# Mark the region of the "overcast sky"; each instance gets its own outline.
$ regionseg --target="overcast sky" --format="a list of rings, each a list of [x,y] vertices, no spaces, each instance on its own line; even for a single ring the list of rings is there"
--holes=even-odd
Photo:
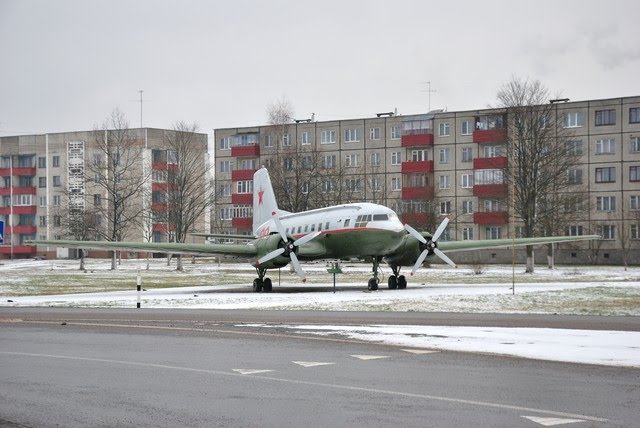
[[[176,119],[199,123],[201,131],[211,134],[214,128],[265,124],[267,106],[285,96],[294,107],[296,118],[315,116],[317,120],[366,117],[397,108],[401,115],[428,111],[427,80],[432,84],[431,108],[458,110],[484,108],[495,103],[495,91],[512,76],[540,79],[554,95],[580,100],[640,95],[640,1],[634,0],[592,1],[366,1],[330,0],[230,1],[0,0],[0,136],[93,129],[117,107],[125,113],[132,127],[140,126],[139,90],[143,90],[143,126],[169,128]]]

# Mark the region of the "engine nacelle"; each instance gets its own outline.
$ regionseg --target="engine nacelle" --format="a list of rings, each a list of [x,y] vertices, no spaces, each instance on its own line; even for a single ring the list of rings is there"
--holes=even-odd
[[[284,243],[279,234],[271,234],[271,235],[257,239],[253,244],[257,250],[257,255],[256,260],[251,264],[255,267],[266,269],[280,268],[288,265],[291,260],[287,253],[287,252],[263,263],[259,265],[257,264],[257,260],[276,249],[285,247],[288,243]],[[297,247],[294,247],[292,251],[297,252]],[[289,237],[291,243],[294,239],[288,236]]]
[[[413,266],[424,249],[424,245],[413,236],[409,234],[404,236],[403,241],[394,255],[384,258],[387,263],[399,266]],[[431,239],[431,235],[426,234],[422,234],[428,241]]]

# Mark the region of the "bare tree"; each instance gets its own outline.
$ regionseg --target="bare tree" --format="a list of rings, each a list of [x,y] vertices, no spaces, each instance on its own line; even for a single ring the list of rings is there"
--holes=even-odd
[[[210,174],[209,174],[206,143],[198,140],[198,125],[180,121],[175,123],[172,130],[165,133],[165,143],[168,159],[167,202],[168,206],[167,215],[168,223],[174,227],[175,241],[179,243],[184,243],[189,233],[203,230],[195,230],[204,227],[202,216],[210,206],[209,190]],[[182,257],[178,256],[176,270],[183,270]]]
[[[568,138],[557,115],[555,105],[548,102],[550,93],[540,82],[513,78],[499,90],[497,97],[501,107],[506,108],[508,113],[507,154],[509,165],[504,172],[505,180],[513,189],[513,201],[507,198],[511,208],[520,219],[523,225],[522,236],[533,237],[542,235],[541,225],[560,212],[556,208],[564,204],[561,197],[570,193],[571,183],[567,172],[578,164],[579,158],[576,154],[568,151],[566,145]],[[531,274],[534,270],[533,246],[526,246],[527,259],[526,272]],[[551,210],[545,202],[553,201]]]
[[[93,132],[94,137],[92,142],[93,158],[85,164],[86,181],[99,190],[104,200],[96,209],[106,221],[105,225],[97,231],[100,238],[109,241],[123,241],[130,229],[139,223],[139,218],[144,210],[142,201],[144,183],[150,178],[150,173],[144,173],[141,164],[143,148],[142,142],[138,140],[130,129],[124,114],[116,108],[103,123],[101,127]],[[112,256],[112,264],[111,269],[117,269],[115,250]]]

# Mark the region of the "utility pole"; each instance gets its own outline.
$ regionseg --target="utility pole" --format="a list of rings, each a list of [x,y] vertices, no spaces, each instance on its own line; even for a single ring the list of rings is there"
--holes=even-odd
[[[144,127],[143,126],[143,90],[141,90],[139,91],[140,97],[140,101],[139,99],[140,105],[140,128]]]
[[[427,90],[423,90],[422,92],[427,92],[428,94],[428,112],[431,111],[431,93],[435,93],[437,91],[431,89],[431,81],[425,81],[420,83],[426,83],[428,86]]]

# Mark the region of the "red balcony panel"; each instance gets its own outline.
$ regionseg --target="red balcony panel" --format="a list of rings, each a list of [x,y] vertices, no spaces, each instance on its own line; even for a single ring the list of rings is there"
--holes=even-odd
[[[174,163],[170,163],[172,164],[168,164],[167,167],[168,171],[177,172],[179,168],[178,164]]]
[[[171,224],[167,225],[166,223],[156,223],[152,225],[153,232],[159,232],[174,231],[175,229],[175,225]]]
[[[11,194],[11,190],[10,187],[2,187],[4,188],[0,188],[0,196],[3,195],[9,195]]]
[[[413,187],[415,188],[407,187],[402,187],[402,199],[429,199],[433,198],[434,192],[434,187]]]
[[[253,195],[251,194],[232,194],[232,203],[235,204],[252,205],[253,203]]]
[[[256,157],[260,155],[260,145],[254,145],[252,146],[236,146],[231,148],[231,155],[237,157]]]
[[[478,143],[503,142],[506,140],[506,129],[492,129],[488,130],[477,130],[473,132],[473,142]]]
[[[405,213],[401,215],[401,221],[406,224],[415,225],[422,225],[427,223],[428,219],[428,213]]]
[[[402,162],[402,173],[430,172],[433,172],[434,168],[434,162],[431,160],[427,161],[410,161]]]
[[[252,229],[252,226],[253,220],[250,216],[249,218],[233,218],[232,221],[232,227],[236,228],[245,229]]]
[[[155,202],[151,204],[151,209],[155,211],[168,211],[173,209],[173,205],[162,202]]]
[[[14,187],[13,189],[13,193],[14,195],[23,194],[30,194],[35,195],[37,190],[36,187]]]
[[[487,185],[474,185],[473,190],[473,196],[480,197],[500,197],[508,195],[508,186],[505,184],[489,184]]]
[[[34,205],[30,206],[14,206],[13,209],[13,214],[36,214],[38,208]]]
[[[251,169],[249,170],[233,170],[232,173],[232,181],[248,180],[252,180],[253,176],[256,171],[257,170]]]
[[[419,134],[401,135],[401,146],[405,147],[426,146],[434,146],[434,136],[431,132],[427,134]]]
[[[152,185],[152,190],[155,191],[166,191],[168,187],[168,183],[164,182],[153,182]]]
[[[29,167],[14,167],[13,170],[13,176],[35,176],[36,174],[36,169],[34,166],[33,168]],[[12,173],[10,168],[0,168],[0,176],[8,176]]]
[[[11,246],[4,246],[0,247],[0,254],[35,254],[37,250],[36,246],[20,245],[13,247],[13,252]]]
[[[9,176],[11,173],[11,169],[9,168],[0,168],[0,176]]]
[[[167,169],[167,165],[166,162],[152,162],[152,170],[165,170]]]
[[[5,233],[8,234],[36,234],[37,232],[37,227],[35,226],[23,226],[20,225],[16,226],[12,227],[14,228],[7,226],[5,228]]]
[[[506,224],[508,219],[508,214],[504,210],[499,212],[474,212],[474,224]]]
[[[491,157],[489,158],[479,158],[473,159],[473,165],[474,169],[500,169],[505,168],[509,165],[506,157]]]
[[[9,214],[10,214],[11,210],[11,208],[9,207],[0,207],[0,215]]]

